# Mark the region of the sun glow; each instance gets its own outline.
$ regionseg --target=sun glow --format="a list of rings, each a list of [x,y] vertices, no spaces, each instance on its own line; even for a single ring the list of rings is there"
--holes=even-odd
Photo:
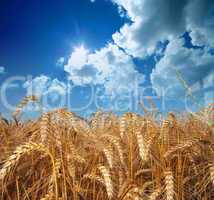
[[[74,52],[80,55],[87,55],[89,51],[89,50],[84,47],[84,45],[82,45],[80,46],[74,47]]]

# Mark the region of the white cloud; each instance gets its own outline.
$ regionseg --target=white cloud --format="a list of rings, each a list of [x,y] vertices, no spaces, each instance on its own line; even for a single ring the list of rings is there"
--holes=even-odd
[[[89,51],[82,46],[78,48],[75,48],[73,52],[71,54],[69,60],[68,58],[68,63],[64,66],[64,70],[69,73],[69,79],[72,80],[75,85],[83,85],[90,84],[95,81],[96,81],[97,69],[88,63],[89,55],[90,57]]]
[[[153,71],[151,75],[151,79],[152,85],[156,88],[159,95],[160,95],[162,90],[171,87],[171,88],[166,95],[176,98],[184,98],[185,90],[178,78],[176,74],[176,70],[180,71],[185,82],[195,90],[201,91],[195,93],[199,100],[202,96],[207,101],[213,100],[214,82],[214,56],[206,52],[211,48],[214,47],[214,0],[138,0],[134,1],[130,0],[112,0],[112,2],[125,9],[132,23],[126,24],[117,32],[112,36],[115,43],[126,51],[130,55],[137,57],[144,58],[147,54],[158,53],[157,43],[161,41],[170,41],[164,56]],[[193,45],[205,46],[205,49],[190,49],[183,47],[183,41],[178,38],[189,30]]]
[[[57,79],[52,79],[49,77],[44,75],[40,75],[40,76],[34,78],[34,79],[26,81],[23,86],[27,91],[27,95],[35,95],[42,98],[47,96],[53,99],[54,101],[57,97],[57,95],[63,96],[66,95],[67,89],[67,87],[64,82],[62,82]]]
[[[50,78],[46,76],[42,75],[40,76],[33,78],[35,79],[29,80],[23,84],[23,87],[27,89],[27,95],[33,95],[31,94],[35,95],[40,96],[38,97],[42,96],[43,93],[47,92],[47,89],[49,84]]]
[[[209,46],[214,47],[214,36],[213,38],[214,32],[214,1],[212,0],[192,0],[194,1],[189,1],[189,3],[186,9],[187,11],[187,15],[186,19],[187,23],[187,29],[191,30],[192,31],[190,34],[192,38],[192,42],[196,45],[205,45]]]
[[[172,97],[183,97],[185,91],[178,79],[176,75],[176,70],[179,70],[187,84],[195,89],[206,90],[210,90],[203,96],[207,99],[211,98],[210,94],[213,90],[213,56],[206,51],[214,46],[214,22],[213,18],[214,4],[214,0],[118,0],[110,0],[114,3],[118,5],[119,14],[123,17],[129,17],[130,22],[123,25],[120,30],[112,35],[113,42],[107,45],[94,53],[89,52],[83,48],[75,49],[64,68],[75,85],[84,85],[91,84],[104,86],[106,94],[117,93],[124,93],[124,88],[132,91],[144,81],[144,75],[138,72],[133,61],[133,57],[143,58],[154,53],[160,53],[159,43],[167,40],[170,42],[166,51],[161,53],[164,57],[156,64],[156,68],[152,71],[151,81],[159,94],[162,88],[172,87],[168,95]],[[178,37],[189,31],[193,44],[206,46],[204,49],[188,49],[183,46],[183,41]],[[132,83],[137,79],[135,85]]]
[[[155,51],[157,42],[159,41],[170,40],[173,36],[182,34],[185,28],[185,22],[184,13],[187,0],[174,1],[170,0],[139,0],[135,1],[127,0],[112,0],[117,4],[125,9],[130,18],[134,22],[131,24],[125,24],[120,30],[120,31],[114,34],[113,38],[116,44],[123,48],[131,55],[138,57],[143,57],[147,54],[151,54]]]
[[[0,66],[0,74],[4,74],[5,72],[5,67],[4,66]]]
[[[131,55],[138,57],[144,57],[145,55],[153,53],[156,49],[157,42],[161,41],[170,40],[181,35],[186,31],[192,31],[193,42],[196,44],[201,43],[206,41],[207,44],[214,45],[214,41],[213,37],[214,33],[214,18],[213,20],[214,0],[143,0],[111,0],[115,3],[120,7],[122,6],[127,12],[128,15],[133,23],[129,24],[125,24],[120,30],[113,35],[114,42],[118,45],[123,48]]]
[[[180,78],[184,80],[191,89],[198,101],[201,101],[203,97],[207,104],[211,99],[213,102],[214,94],[214,57],[202,49],[188,49],[183,46],[183,39],[171,41],[167,47],[164,57],[160,61],[156,66],[151,75],[151,79],[153,87],[155,87],[159,95],[164,95],[162,93],[167,91],[167,97],[176,98],[184,98],[187,91],[181,80],[179,80]]]
[[[69,59],[67,67],[68,66],[74,66],[77,70],[82,68],[87,62],[88,54],[88,50],[83,47],[85,46],[82,46],[75,48],[71,55]]]
[[[115,45],[110,43],[105,47],[94,53],[90,53],[86,50],[81,49],[76,49],[71,55],[68,61],[67,65],[64,66],[64,70],[69,73],[69,77],[75,85],[85,85],[89,84],[100,85],[104,85],[105,91],[108,94],[113,94],[120,93],[125,90],[128,91],[132,91],[135,89],[136,85],[130,83],[136,81],[137,86],[144,81],[144,76],[137,71],[133,62],[132,57],[131,57],[125,53]]]
[[[65,58],[63,57],[61,57],[57,60],[56,65],[57,66],[63,66],[64,62],[65,62]]]

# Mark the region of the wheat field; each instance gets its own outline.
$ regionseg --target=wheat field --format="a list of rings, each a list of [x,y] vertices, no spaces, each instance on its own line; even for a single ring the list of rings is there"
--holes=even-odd
[[[44,113],[39,119],[31,121],[21,121],[21,110],[31,101],[38,100],[32,96],[24,99],[13,114],[14,120],[8,121],[4,118],[0,118],[0,200],[7,200],[133,200],[214,200],[214,134],[213,129],[214,109],[212,104],[198,113],[181,115],[170,113],[163,120],[157,120],[149,115],[143,116],[133,113],[127,113],[119,117],[110,112],[98,112],[88,119],[82,119],[66,109],[60,109]]]

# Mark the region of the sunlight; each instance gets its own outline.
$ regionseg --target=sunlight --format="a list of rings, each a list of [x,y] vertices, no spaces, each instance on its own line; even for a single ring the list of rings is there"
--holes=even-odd
[[[84,47],[84,45],[79,46],[75,47],[74,48],[74,53],[76,53],[76,54],[84,56],[88,54],[89,50]]]

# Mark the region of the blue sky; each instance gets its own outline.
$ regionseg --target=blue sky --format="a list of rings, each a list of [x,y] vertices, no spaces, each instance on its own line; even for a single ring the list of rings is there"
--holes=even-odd
[[[214,58],[212,53],[214,46],[214,2],[210,0],[138,0],[134,1],[128,0],[97,0],[93,1],[87,0],[38,1],[26,0],[14,0],[13,3],[6,1],[1,1],[0,6],[0,80],[1,94],[0,111],[7,115],[14,109],[9,107],[5,102],[15,106],[23,97],[32,93],[41,97],[44,106],[48,109],[65,106],[81,115],[86,116],[100,108],[120,113],[128,111],[142,112],[138,103],[144,100],[146,96],[151,96],[161,111],[165,112],[171,110],[179,111],[192,109],[191,97],[187,97],[187,91],[182,81],[178,77],[178,73],[191,90],[197,103],[203,106],[213,101],[214,70]],[[10,80],[16,76],[20,79],[12,82]],[[10,81],[5,93],[4,87]]]

